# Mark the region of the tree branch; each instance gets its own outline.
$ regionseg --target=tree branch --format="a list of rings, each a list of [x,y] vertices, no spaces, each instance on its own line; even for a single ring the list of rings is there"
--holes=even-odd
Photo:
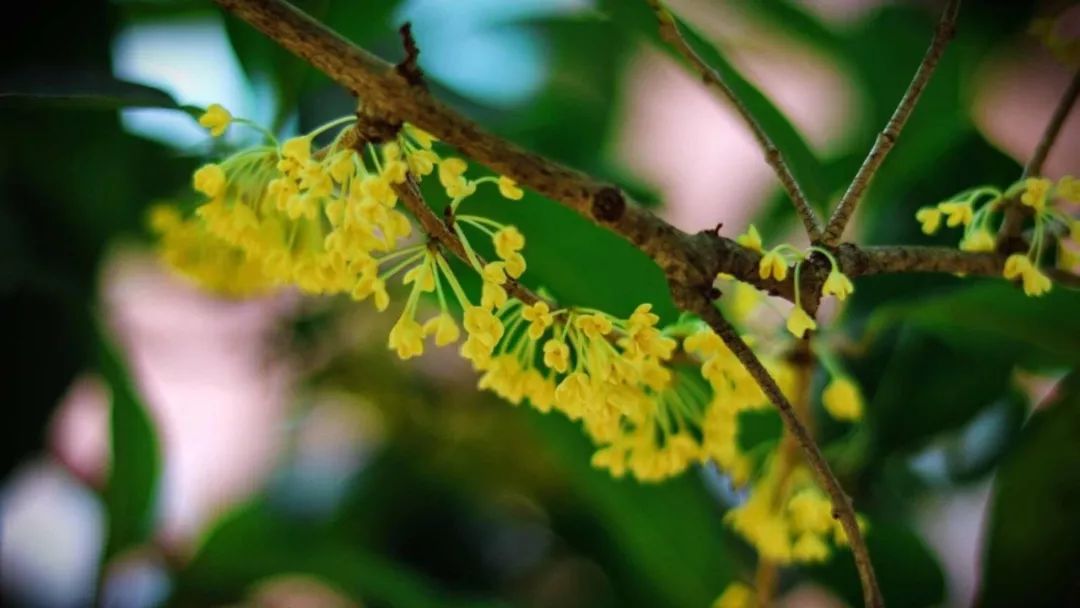
[[[949,41],[953,38],[960,0],[949,0],[938,22],[934,36],[912,80],[885,128],[877,137],[873,146],[832,215],[821,239],[825,245],[832,246],[839,242],[847,225],[870,182],[893,147],[929,81]]]
[[[692,48],[680,32],[674,16],[664,7],[660,0],[645,0],[655,13],[659,26],[660,35],[684,58],[702,79],[706,86],[718,93],[728,101],[747,125],[764,153],[765,160],[775,172],[793,204],[802,222],[811,241],[817,241],[821,231],[820,221],[779,150],[771,140],[746,106],[724,80],[721,74],[706,63]]]
[[[439,218],[427,204],[423,198],[413,178],[409,176],[406,183],[395,185],[394,189],[405,207],[419,222],[424,233],[467,264],[469,260],[463,244],[457,236],[444,221]],[[507,282],[503,285],[508,293],[525,304],[531,305],[543,299],[511,277],[507,277]],[[477,259],[482,266],[487,262],[477,254]]]
[[[1023,170],[1022,178],[1039,176],[1047,157],[1080,93],[1080,70],[1078,70],[1063,94],[1050,119],[1031,158]],[[1014,198],[1004,205],[1004,219],[998,235],[997,246],[999,252],[1006,254],[1023,250],[1026,245],[1020,237],[1025,219],[1028,215],[1027,209]]]
[[[848,538],[862,585],[865,607],[881,608],[884,604],[864,540],[859,529],[851,500],[845,492],[810,434],[777,384],[757,357],[733,327],[707,298],[699,298],[695,311],[720,337],[751,375],[768,398],[778,410],[787,430],[799,445],[818,481],[829,496],[833,505],[833,516],[839,520]]]
[[[686,258],[683,242],[687,235],[634,203],[630,196],[613,185],[596,180],[580,172],[534,154],[483,130],[477,124],[436,100],[423,87],[413,86],[390,64],[359,48],[284,0],[214,0],[217,4],[251,25],[286,49],[301,57],[339,84],[357,94],[371,113],[417,125],[458,149],[465,155],[499,173],[510,177],[529,189],[567,206],[595,223],[620,235],[651,257],[669,275],[684,281],[707,282],[713,278],[700,276],[693,261]]]

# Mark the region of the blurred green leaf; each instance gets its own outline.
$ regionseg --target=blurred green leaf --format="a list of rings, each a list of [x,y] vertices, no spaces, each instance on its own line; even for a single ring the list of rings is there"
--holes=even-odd
[[[413,608],[492,607],[497,604],[451,598],[437,591],[429,581],[399,565],[342,540],[323,527],[292,518],[265,503],[254,503],[236,510],[217,523],[191,562],[179,573],[174,601],[202,604],[239,600],[257,582],[277,575],[290,574],[306,574],[322,580],[347,596],[370,607]]]
[[[911,328],[904,328],[896,340],[882,343],[890,352],[886,357],[878,359],[876,369],[857,368],[857,375],[869,400],[866,417],[874,433],[873,451],[881,455],[917,449],[934,436],[960,427],[1008,392],[1012,363],[1007,354],[994,351],[975,353],[961,349],[939,337]]]
[[[190,106],[182,106],[165,91],[147,85],[120,80],[111,75],[91,72],[65,72],[44,71],[36,73],[25,72],[0,80],[0,106],[21,105],[82,109],[116,110],[126,108],[160,108],[181,110],[193,114],[199,113],[201,109]]]
[[[629,571],[625,580],[636,589],[625,591],[645,605],[672,606],[708,606],[735,576],[734,565],[726,547],[721,509],[692,472],[659,484],[643,484],[629,478],[618,480],[590,465],[592,446],[579,432],[565,432],[569,422],[552,416],[531,415],[530,419],[540,435],[551,448],[573,491],[608,531],[615,553]]]
[[[100,371],[110,390],[111,397],[110,430],[111,460],[108,478],[103,494],[108,521],[108,539],[106,545],[106,555],[110,556],[146,541],[153,530],[161,456],[152,420],[133,384],[127,369],[118,352],[99,332],[99,359]]]
[[[995,479],[983,565],[983,583],[978,604],[985,607],[1008,606],[1080,606],[1080,441],[1080,374],[1073,372],[1058,387],[1055,395],[1032,416]]]
[[[917,535],[902,523],[870,521],[865,540],[877,575],[879,586],[887,606],[914,608],[942,605],[945,599],[945,577],[936,558]],[[839,552],[825,564],[806,568],[811,577],[817,580],[836,593],[851,606],[863,606],[859,577],[849,550]]]
[[[1080,292],[1059,287],[1042,297],[1034,298],[1026,296],[1019,288],[1003,280],[992,279],[939,296],[882,307],[871,318],[868,331],[878,331],[901,322],[918,328],[970,353],[997,353],[998,358],[1009,358],[1030,367],[1078,366],[1080,360]]]

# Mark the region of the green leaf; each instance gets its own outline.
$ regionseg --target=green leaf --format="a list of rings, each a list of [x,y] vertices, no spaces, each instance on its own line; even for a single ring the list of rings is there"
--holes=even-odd
[[[153,530],[161,456],[152,421],[146,408],[132,383],[130,376],[116,349],[99,332],[99,361],[100,371],[111,392],[110,434],[111,460],[108,478],[103,494],[108,521],[108,539],[106,545],[106,555],[110,556],[146,541]]]
[[[189,113],[198,113],[201,109],[181,105],[165,91],[146,85],[117,79],[111,75],[91,72],[25,72],[6,79],[0,83],[0,105],[44,105],[69,109],[88,109],[115,110],[127,108],[159,108],[183,110]]]
[[[568,422],[552,416],[531,415],[530,419],[545,442],[549,445],[573,491],[608,532],[616,554],[629,572],[625,579],[635,588],[623,590],[646,605],[669,606],[708,606],[734,577],[734,565],[724,541],[725,535],[720,508],[705,490],[700,480],[690,472],[659,484],[642,484],[631,479],[615,480],[608,473],[589,466],[592,447],[577,429],[567,433]]]
[[[997,475],[991,504],[979,605],[988,608],[1000,606],[1080,606],[1080,448],[1080,374],[1073,372],[1059,386],[1054,397],[1032,416]]]
[[[904,524],[884,521],[878,522],[871,521],[865,538],[881,591],[887,606],[910,608],[941,605],[945,598],[945,577],[937,560],[919,537]],[[851,606],[863,606],[861,589],[857,572],[850,551],[839,551],[827,564],[806,568],[809,575],[835,592]]]
[[[265,503],[254,503],[238,509],[218,522],[192,561],[179,573],[175,601],[201,604],[239,600],[250,586],[264,579],[283,574],[307,574],[320,579],[363,605],[402,608],[482,607],[496,604],[451,598],[437,591],[429,581],[397,564],[354,545],[347,544],[323,528],[291,518]]]
[[[869,399],[867,418],[875,437],[872,447],[879,454],[918,449],[935,436],[962,426],[984,409],[1008,393],[1012,364],[1006,354],[991,351],[980,353],[963,350],[937,336],[906,327],[894,341],[882,342],[889,353],[873,362],[863,361],[854,369]],[[864,369],[871,364],[875,369]]]
[[[968,352],[977,354],[991,352],[1034,368],[1080,365],[1080,292],[1058,287],[1042,297],[1028,297],[1017,287],[1003,280],[991,279],[938,296],[880,308],[870,321],[870,331],[879,331],[902,321]]]

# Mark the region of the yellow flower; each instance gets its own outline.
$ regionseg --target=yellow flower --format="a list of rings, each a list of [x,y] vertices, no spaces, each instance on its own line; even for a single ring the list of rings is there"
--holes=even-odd
[[[482,273],[482,277],[485,282],[489,282],[498,285],[502,285],[506,283],[505,264],[504,262],[489,262],[484,267]]]
[[[435,277],[430,263],[424,262],[412,268],[404,274],[403,283],[407,285],[415,282],[416,288],[424,292],[431,292],[435,290]]]
[[[736,242],[744,247],[760,253],[762,252],[762,240],[760,235],[754,224],[750,224],[746,232],[743,234],[736,237]]]
[[[505,259],[505,267],[506,273],[515,278],[519,278],[523,274],[526,269],[526,265],[525,258],[519,253],[515,253]]]
[[[790,499],[786,505],[793,529],[797,532],[811,532],[817,534],[824,534],[833,528],[832,507],[830,501],[819,490],[812,488],[806,488],[799,491]]]
[[[352,298],[358,301],[362,301],[368,297],[374,295],[375,306],[380,312],[385,310],[389,304],[389,299],[384,282],[373,275],[362,275],[355,285],[351,293]]]
[[[938,204],[938,209],[947,216],[946,225],[949,227],[955,227],[970,224],[974,216],[972,207],[970,202],[964,201],[959,202],[953,201]]]
[[[435,165],[438,161],[438,157],[434,153],[429,150],[420,150],[410,152],[406,158],[407,164],[410,172],[417,176],[422,177],[431,174]]]
[[[1052,284],[1049,278],[1036,267],[1032,266],[1030,270],[1023,274],[1022,284],[1025,294],[1032,297],[1035,297],[1043,295],[1051,290]]]
[[[583,331],[588,338],[593,339],[599,339],[612,331],[613,325],[607,317],[597,314],[579,315],[574,321],[576,326]]]
[[[1025,254],[1013,254],[1008,257],[1005,263],[1003,273],[1004,278],[1012,280],[1027,272],[1031,267],[1031,261]]]
[[[500,192],[503,197],[512,200],[519,200],[523,198],[524,192],[517,184],[515,180],[505,176],[500,176],[497,183]]]
[[[628,319],[628,326],[631,331],[642,328],[655,326],[659,319],[657,315],[651,312],[652,306],[650,303],[644,303],[637,306]]]
[[[193,175],[193,184],[195,189],[213,199],[218,197],[225,193],[227,179],[224,170],[218,164],[208,164],[199,168]]]
[[[471,338],[475,339],[492,350],[503,334],[503,327],[500,321],[487,309],[476,306],[468,306],[464,314],[464,325]]]
[[[433,143],[436,139],[430,134],[424,130],[412,124],[405,124],[403,127],[407,135],[423,148],[427,150],[431,148]]]
[[[423,345],[424,329],[413,319],[403,315],[390,331],[388,342],[389,348],[395,350],[401,359],[407,359],[423,354]]]
[[[440,347],[457,341],[460,335],[460,330],[452,315],[444,311],[437,316],[430,319],[424,324],[423,329],[425,335],[435,335],[435,344]]]
[[[552,325],[554,320],[547,302],[539,301],[530,306],[525,306],[522,312],[522,317],[531,323],[528,329],[528,336],[533,340],[537,340],[543,335],[547,328]]]
[[[564,373],[568,370],[570,352],[568,347],[564,342],[553,338],[544,343],[543,350],[543,360],[545,365],[556,372]]]
[[[995,238],[989,231],[984,228],[979,228],[972,231],[962,239],[959,246],[961,250],[972,252],[992,252],[995,248]]]
[[[228,128],[232,121],[232,115],[222,105],[214,103],[210,105],[203,114],[199,117],[198,121],[200,125],[209,130],[210,134],[215,137],[223,135]]]
[[[284,158],[290,160],[303,164],[312,159],[310,150],[311,142],[311,138],[304,136],[298,136],[285,141],[281,147],[281,152]]]
[[[843,300],[854,291],[854,286],[848,277],[834,268],[827,277],[822,289],[823,295],[830,296],[834,296],[839,300]]]
[[[787,319],[786,326],[790,333],[799,338],[803,337],[807,330],[816,330],[817,326],[816,322],[800,307],[795,307]]]
[[[1059,181],[1056,187],[1056,193],[1061,197],[1071,202],[1080,202],[1080,181],[1074,177],[1070,176],[1064,176]]]
[[[761,259],[759,263],[759,274],[762,279],[767,279],[771,276],[778,281],[783,281],[787,275],[787,264],[780,252],[774,249],[765,254]]]
[[[438,171],[440,183],[446,188],[450,188],[460,183],[468,167],[466,162],[459,158],[453,157],[449,157],[444,159],[440,162]]]
[[[942,217],[942,213],[937,207],[925,207],[918,210],[915,216],[917,221],[921,222],[921,229],[924,234],[931,235],[935,233],[940,227]]]
[[[1021,203],[1034,209],[1037,214],[1044,210],[1047,197],[1051,187],[1052,183],[1049,179],[1037,177],[1030,177],[1025,179],[1024,184],[1025,189],[1021,197]]]
[[[721,595],[713,603],[711,608],[756,608],[757,604],[756,600],[755,593],[750,587],[740,582],[731,582],[725,589]]]
[[[522,234],[513,226],[506,226],[496,232],[492,239],[498,257],[504,260],[508,260],[522,249],[525,244],[525,240]]]
[[[828,559],[830,552],[828,545],[824,542],[820,536],[812,533],[803,533],[798,538],[792,548],[792,556],[794,560],[803,563],[818,563],[826,561]]]
[[[703,358],[709,358],[719,353],[725,348],[722,339],[715,332],[710,329],[705,329],[690,335],[685,338],[683,342],[683,347],[685,351],[697,354]]]
[[[833,379],[823,392],[822,401],[824,408],[834,419],[854,421],[862,418],[863,406],[861,393],[858,387],[848,376],[838,376]]]
[[[502,307],[508,301],[508,296],[504,288],[497,284],[485,281],[482,288],[481,307],[490,310],[496,310]]]

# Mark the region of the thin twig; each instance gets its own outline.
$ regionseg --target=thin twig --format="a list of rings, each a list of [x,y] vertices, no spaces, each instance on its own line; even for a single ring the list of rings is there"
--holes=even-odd
[[[718,335],[751,375],[767,397],[777,409],[789,433],[794,437],[818,481],[829,496],[833,506],[833,516],[839,520],[845,532],[854,556],[863,592],[865,606],[872,608],[881,608],[884,604],[863,536],[859,529],[851,500],[843,489],[811,435],[775,381],[755,354],[711,301],[701,297],[696,312]]]
[[[1080,71],[1079,69],[1064,92],[1051,117],[1041,137],[1031,158],[1024,168],[1021,178],[1041,176],[1043,166],[1071,110],[1075,105],[1080,92]],[[999,253],[1008,254],[1023,250],[1028,246],[1021,237],[1025,219],[1028,215],[1028,209],[1014,197],[1004,204],[1004,219],[998,234],[997,246]]]
[[[463,244],[457,236],[444,221],[439,218],[425,202],[411,174],[405,183],[393,186],[403,204],[418,221],[423,232],[468,265],[469,259]],[[541,301],[540,297],[511,277],[507,277],[507,281],[504,285],[507,292],[515,298],[528,305]],[[478,253],[475,257],[482,266],[487,263]]]
[[[885,128],[877,137],[873,146],[832,215],[825,229],[822,240],[825,245],[831,246],[838,243],[863,194],[895,143],[929,81],[948,43],[954,35],[961,0],[949,0],[939,20],[932,40],[912,80]]]
[[[1050,151],[1056,141],[1067,118],[1080,95],[1080,70],[1078,70],[1067,87],[1042,135],[1033,155],[1025,167],[1022,178],[1033,177],[1041,175],[1043,166]]]
[[[792,202],[802,222],[811,241],[817,241],[821,231],[820,221],[779,150],[773,143],[747,107],[725,81],[722,75],[706,63],[693,49],[682,35],[674,16],[659,0],[645,0],[656,14],[661,36],[686,60],[702,79],[705,84],[726,98],[747,125],[763,151],[766,162],[772,167]]]

